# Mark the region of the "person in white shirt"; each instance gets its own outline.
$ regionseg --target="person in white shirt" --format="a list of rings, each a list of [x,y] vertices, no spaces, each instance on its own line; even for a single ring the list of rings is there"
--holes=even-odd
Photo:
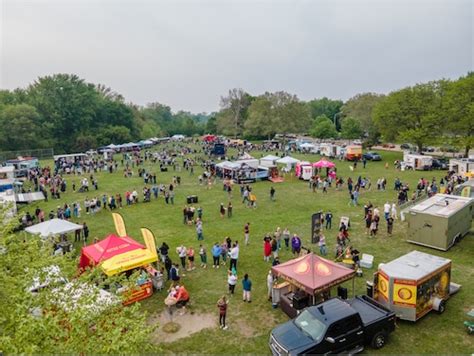
[[[272,292],[274,280],[271,270],[268,272],[267,279],[268,296],[268,300],[271,301],[272,299]]]
[[[391,217],[395,220],[397,220],[398,216],[397,218],[397,209],[395,203],[393,203],[391,207]]]
[[[229,252],[230,260],[230,264],[229,268],[232,272],[233,268],[236,270],[237,270],[237,262],[239,255],[239,247],[237,242],[235,243],[234,243],[232,248],[231,248]]]
[[[386,221],[388,219],[390,215],[391,206],[387,201],[384,205],[384,215]]]
[[[238,278],[236,274],[231,271],[228,271],[228,282],[229,292],[230,294],[234,294],[235,288]]]
[[[187,250],[185,246],[183,245],[182,245],[178,247],[177,250],[178,255],[181,261],[182,268],[185,269],[186,265]]]

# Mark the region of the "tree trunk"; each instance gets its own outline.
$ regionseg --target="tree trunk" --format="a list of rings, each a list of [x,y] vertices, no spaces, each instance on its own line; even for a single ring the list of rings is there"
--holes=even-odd
[[[464,158],[468,158],[469,156],[469,152],[471,147],[469,146],[471,145],[466,145],[465,147]]]

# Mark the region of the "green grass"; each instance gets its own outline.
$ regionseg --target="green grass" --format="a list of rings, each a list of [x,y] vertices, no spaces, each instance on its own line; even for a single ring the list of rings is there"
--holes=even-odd
[[[385,223],[381,222],[380,235],[374,239],[369,239],[365,233],[363,217],[363,204],[369,200],[383,210],[384,201],[395,201],[396,195],[393,189],[393,181],[397,176],[414,188],[419,177],[441,177],[443,172],[398,172],[393,167],[393,160],[402,158],[400,153],[382,151],[383,162],[369,162],[364,170],[360,164],[355,172],[350,172],[348,162],[337,162],[338,173],[346,179],[350,176],[356,181],[358,174],[371,178],[373,190],[360,194],[360,207],[349,207],[347,188],[336,191],[333,186],[327,194],[311,193],[307,183],[288,175],[283,183],[273,185],[276,189],[276,202],[269,201],[270,182],[259,182],[253,185],[258,201],[257,209],[248,209],[241,204],[237,185],[233,193],[234,216],[230,219],[220,217],[219,204],[228,202],[227,194],[219,183],[210,190],[198,185],[197,178],[201,171],[198,167],[192,177],[187,171],[161,173],[158,166],[150,167],[157,175],[159,183],[170,184],[173,175],[182,175],[182,184],[176,190],[175,205],[166,205],[163,198],[125,208],[119,211],[123,215],[129,236],[141,241],[139,227],[148,227],[154,232],[158,247],[164,240],[171,246],[170,255],[174,262],[179,260],[174,250],[181,243],[198,248],[194,227],[184,226],[182,222],[182,210],[187,195],[197,194],[204,213],[204,242],[208,251],[208,263],[211,259],[210,252],[212,244],[229,236],[234,240],[243,241],[243,227],[246,222],[251,222],[250,247],[242,244],[238,269],[240,278],[247,272],[253,282],[253,303],[249,304],[241,302],[241,285],[239,280],[235,296],[231,298],[228,313],[229,330],[225,332],[219,329],[203,331],[176,342],[158,346],[162,351],[172,353],[236,354],[240,353],[269,354],[267,343],[269,333],[274,326],[289,319],[280,309],[272,309],[266,298],[266,275],[271,265],[263,261],[262,239],[265,233],[272,232],[278,227],[287,227],[301,236],[305,245],[317,250],[317,246],[310,245],[310,219],[313,212],[331,210],[334,216],[333,227],[339,221],[340,215],[349,216],[351,220],[351,242],[360,251],[375,255],[375,266],[382,262],[386,262],[415,249],[449,258],[453,260],[452,281],[462,284],[461,292],[448,301],[446,312],[442,315],[431,313],[415,323],[400,321],[388,344],[379,353],[404,354],[464,354],[474,352],[473,339],[465,331],[463,325],[466,311],[473,307],[472,296],[474,289],[473,239],[471,234],[448,252],[442,252],[410,244],[405,241],[406,227],[400,220],[396,221],[392,238],[386,235]],[[192,300],[192,311],[217,313],[216,302],[221,295],[227,291],[226,270],[207,268],[185,273],[184,282],[190,292]],[[121,193],[134,188],[141,194],[143,182],[137,175],[129,179],[123,178],[121,171],[111,174],[106,172],[98,174],[99,191],[86,193],[71,193],[71,184],[74,179],[79,186],[79,179],[72,176],[68,177],[68,193],[62,195],[60,202],[83,201],[86,196]],[[91,228],[90,242],[95,236],[102,238],[115,230],[109,211],[102,211],[94,216],[86,215],[83,209],[80,222],[86,221]],[[164,307],[165,292],[161,291],[142,303],[143,309],[150,313],[160,312]],[[355,279],[356,294],[365,293],[365,280],[371,278],[373,271],[364,270],[364,277]],[[333,256],[337,231],[334,227],[325,233],[330,257]],[[378,177],[386,177],[388,183],[386,192],[377,191],[374,186]],[[51,200],[40,205],[47,212],[59,205],[59,201]],[[283,250],[280,258],[283,262],[292,258],[291,254]],[[320,159],[315,155],[295,156],[312,161]],[[265,153],[252,153],[259,158]],[[389,162],[389,169],[384,168],[385,162]],[[378,353],[370,348],[369,353]]]

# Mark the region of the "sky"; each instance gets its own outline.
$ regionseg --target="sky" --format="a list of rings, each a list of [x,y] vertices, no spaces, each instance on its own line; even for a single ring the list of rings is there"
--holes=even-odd
[[[296,94],[302,100],[324,97],[346,100],[358,93],[367,92],[386,93],[412,84],[443,78],[456,78],[473,70],[473,32],[474,0],[315,0],[308,1],[248,0],[173,0],[167,1],[133,0],[0,0],[0,89],[10,89],[29,86],[37,77],[59,73],[74,73],[89,82],[104,84],[124,96],[126,100],[141,105],[156,101],[169,105],[173,111],[211,112],[219,109],[220,97],[233,88],[241,88],[253,95],[281,90]]]

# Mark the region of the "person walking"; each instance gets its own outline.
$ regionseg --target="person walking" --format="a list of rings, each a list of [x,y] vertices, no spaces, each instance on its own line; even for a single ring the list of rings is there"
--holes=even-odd
[[[245,274],[243,280],[242,279],[243,295],[243,301],[246,302],[251,303],[251,293],[252,283],[250,279],[249,278],[248,274]]]
[[[270,190],[270,199],[271,201],[275,201],[275,192],[276,192],[273,186],[272,186]]]
[[[248,221],[244,227],[244,233],[245,241],[245,245],[248,245],[249,243],[249,236],[250,228],[250,224]]]
[[[226,296],[222,296],[217,302],[217,306],[219,310],[219,324],[221,329],[226,330],[229,328],[226,324],[226,316],[228,304],[228,300],[227,300]]]

